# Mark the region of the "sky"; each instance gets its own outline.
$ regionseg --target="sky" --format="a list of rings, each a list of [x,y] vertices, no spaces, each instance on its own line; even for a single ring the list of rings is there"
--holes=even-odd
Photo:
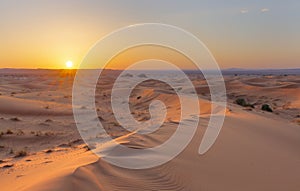
[[[171,0],[66,0],[26,0],[22,1],[12,0],[1,0],[0,5],[0,68],[64,68],[66,63],[69,59],[74,63],[74,67],[78,66],[91,47],[100,39],[106,35],[122,27],[139,23],[163,23],[177,26],[194,34],[206,45],[213,55],[221,68],[299,68],[300,58],[300,0],[246,0],[242,1],[236,0],[197,0],[193,1]],[[185,69],[189,69],[188,63]]]

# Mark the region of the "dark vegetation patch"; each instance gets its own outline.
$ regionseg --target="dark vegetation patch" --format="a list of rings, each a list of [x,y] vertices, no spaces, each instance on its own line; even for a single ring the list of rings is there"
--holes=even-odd
[[[254,108],[254,105],[249,103],[243,98],[239,98],[235,100],[235,103],[243,107],[249,107]]]
[[[273,112],[272,108],[267,104],[263,104],[261,108],[261,110],[269,112]]]

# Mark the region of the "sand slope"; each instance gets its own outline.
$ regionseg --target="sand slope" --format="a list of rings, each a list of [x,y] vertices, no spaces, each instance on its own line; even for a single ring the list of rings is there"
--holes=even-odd
[[[129,170],[113,166],[100,159],[96,162],[85,166],[79,167],[70,174],[58,180],[51,181],[46,184],[41,183],[41,185],[55,185],[55,187],[47,188],[38,185],[27,190],[89,190],[93,191],[98,190],[219,190],[223,189],[228,190],[296,190],[300,187],[298,176],[300,172],[300,155],[299,151],[300,141],[300,128],[292,124],[287,124],[237,110],[227,117],[225,124],[220,136],[215,145],[207,154],[200,156],[197,152],[204,129],[200,127],[194,139],[187,149],[171,162],[156,168],[144,170]],[[62,185],[57,184],[56,181],[64,183]]]
[[[228,99],[228,107],[223,128],[214,146],[204,155],[198,155],[198,149],[207,125],[211,110],[209,90],[205,81],[201,76],[194,76],[192,79],[200,98],[200,122],[195,136],[186,149],[173,160],[161,166],[144,170],[131,170],[114,166],[97,157],[89,151],[77,132],[76,125],[72,115],[71,96],[73,74],[67,75],[57,71],[31,71],[23,72],[8,71],[0,73],[0,96],[0,162],[1,190],[8,191],[71,191],[154,190],[171,190],[216,191],[223,190],[234,191],[246,190],[272,191],[281,190],[298,191],[300,187],[299,175],[300,171],[300,104],[299,76],[225,76]],[[163,125],[157,132],[147,135],[129,134],[115,121],[110,104],[110,98],[113,76],[109,75],[99,82],[99,88],[96,93],[96,104],[99,117],[107,132],[119,142],[129,147],[137,149],[152,147],[160,144],[169,138],[176,129],[179,122],[180,106],[178,99],[173,90],[163,84],[153,81],[139,85],[132,93],[130,100],[131,113],[137,121],[145,121],[149,119],[148,105],[155,99],[163,101],[167,105],[168,113]],[[240,106],[234,103],[237,98],[243,98],[254,106],[254,108]],[[270,113],[261,110],[261,104],[269,104],[275,112]],[[19,151],[27,151],[24,157],[15,157]],[[147,156],[135,155],[142,159]],[[190,92],[182,86],[182,91]]]

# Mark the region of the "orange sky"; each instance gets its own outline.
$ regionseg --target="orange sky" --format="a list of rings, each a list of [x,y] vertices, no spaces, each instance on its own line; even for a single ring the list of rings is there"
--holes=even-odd
[[[180,68],[182,68],[197,69],[197,68],[193,63],[192,61],[187,58],[182,54],[172,49],[167,48],[159,46],[156,46],[148,45],[146,46],[141,46],[128,49],[126,51],[122,52],[114,57],[107,65],[106,68],[113,69],[127,68],[128,67],[132,64],[136,63],[143,60],[149,60],[154,59],[159,60],[163,60],[173,64]],[[162,69],[169,69],[167,68],[161,68],[159,64],[158,65],[153,61],[151,66],[148,67],[148,69],[154,68],[153,69],[159,68]]]
[[[145,22],[162,22],[180,27],[192,33],[205,43],[215,57],[221,68],[294,68],[299,67],[300,56],[300,26],[295,24],[299,22],[299,11],[295,8],[300,3],[272,3],[265,1],[258,2],[248,1],[238,3],[230,0],[226,3],[216,4],[212,2],[196,2],[187,4],[180,1],[165,1],[160,3],[159,7],[153,2],[146,1],[132,2],[128,0],[112,2],[108,1],[86,3],[82,1],[38,1],[28,0],[27,2],[5,1],[0,1],[0,23],[1,27],[0,38],[0,68],[65,68],[65,63],[70,59],[77,67],[91,46],[104,36],[115,30],[128,25]],[[190,64],[183,62],[180,67],[190,70]],[[122,56],[123,60],[135,60],[133,53],[126,58]],[[174,3],[172,9],[168,8],[170,2]]]

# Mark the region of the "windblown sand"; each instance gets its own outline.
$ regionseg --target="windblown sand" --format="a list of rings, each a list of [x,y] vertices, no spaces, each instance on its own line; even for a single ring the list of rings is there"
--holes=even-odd
[[[196,134],[191,142],[185,150],[173,160],[161,166],[144,170],[131,170],[114,166],[95,156],[83,142],[77,130],[72,111],[72,87],[75,71],[47,70],[0,70],[0,184],[1,191],[56,191],[139,190],[176,190],[215,191],[224,190],[228,191],[279,190],[299,191],[300,186],[300,76],[295,75],[283,76],[244,75],[238,76],[225,76],[228,104],[224,126],[214,146],[205,155],[198,155],[198,149],[210,116],[211,109],[209,89],[205,80],[198,74],[189,74],[191,78],[199,96],[200,105],[199,124]],[[119,125],[114,118],[110,104],[110,98],[112,83],[117,72],[112,75],[106,75],[100,80],[96,93],[96,104],[99,117],[108,133],[126,146],[138,149],[153,147],[167,140],[175,131],[180,119],[180,104],[178,98],[173,89],[167,85],[157,81],[147,81],[134,88],[130,101],[131,111],[136,120],[144,121],[149,119],[148,107],[152,100],[158,99],[164,102],[168,108],[168,113],[162,128],[149,135],[130,134]],[[254,107],[243,107],[235,103],[237,98],[241,98]],[[262,104],[268,104],[274,112],[261,111]]]

